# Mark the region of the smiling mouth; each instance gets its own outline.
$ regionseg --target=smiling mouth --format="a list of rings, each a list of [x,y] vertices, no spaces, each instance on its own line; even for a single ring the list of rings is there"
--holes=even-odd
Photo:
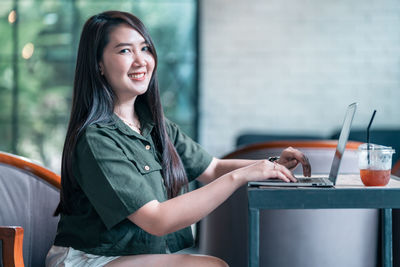
[[[145,76],[145,73],[143,72],[141,73],[134,73],[128,74],[128,77],[133,80],[144,80]]]

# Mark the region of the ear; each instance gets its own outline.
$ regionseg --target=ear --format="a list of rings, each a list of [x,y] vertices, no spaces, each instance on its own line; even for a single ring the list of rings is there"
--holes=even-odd
[[[104,65],[102,61],[100,62],[99,63],[99,68],[101,75],[104,75]]]

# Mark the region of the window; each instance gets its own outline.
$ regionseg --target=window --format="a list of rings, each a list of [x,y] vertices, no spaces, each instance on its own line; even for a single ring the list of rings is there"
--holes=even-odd
[[[46,166],[59,172],[63,145],[70,111],[73,81],[77,49],[81,30],[84,23],[91,15],[107,10],[118,10],[131,12],[140,18],[146,25],[155,43],[159,59],[158,72],[162,100],[166,116],[178,123],[186,133],[196,139],[197,97],[197,0],[173,0],[169,1],[85,0],[9,0],[0,2],[0,39],[2,46],[0,53],[0,150],[39,160]]]

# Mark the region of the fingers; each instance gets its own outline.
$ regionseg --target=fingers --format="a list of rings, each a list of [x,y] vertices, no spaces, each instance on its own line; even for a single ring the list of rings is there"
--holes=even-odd
[[[311,176],[311,166],[307,157],[303,154],[302,161],[299,161],[302,163],[303,171],[304,176],[309,177]]]
[[[292,171],[292,170],[296,168],[299,162],[297,159],[293,159],[291,160],[284,165],[288,168],[288,169]]]
[[[288,182],[288,184],[291,180],[282,173],[283,172],[278,171],[274,171],[273,174],[274,174],[274,178],[277,178],[284,181],[284,182]]]
[[[268,179],[273,178],[277,178],[286,182],[295,182],[297,181],[290,170],[289,170],[284,166],[275,162],[273,163],[267,160],[260,160],[246,167],[235,170],[243,175],[238,177],[244,177],[244,180],[248,182],[251,181],[259,181]]]
[[[299,162],[302,164],[304,177],[305,176],[307,177],[311,176],[311,166],[309,161],[307,157],[300,151],[291,147],[289,147],[282,152],[282,156],[286,158],[287,163],[284,164],[290,169],[296,167]],[[294,165],[294,160],[296,160],[296,165]]]
[[[294,182],[298,181],[296,179],[291,172],[291,171],[286,168],[286,167],[275,162],[274,161],[274,166],[273,168],[274,172],[273,174],[278,178],[287,182]]]

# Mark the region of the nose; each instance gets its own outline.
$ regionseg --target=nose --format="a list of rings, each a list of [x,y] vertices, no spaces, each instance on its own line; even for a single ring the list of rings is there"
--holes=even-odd
[[[146,64],[145,58],[143,54],[140,52],[134,54],[134,59],[133,64],[137,66],[145,66]]]

